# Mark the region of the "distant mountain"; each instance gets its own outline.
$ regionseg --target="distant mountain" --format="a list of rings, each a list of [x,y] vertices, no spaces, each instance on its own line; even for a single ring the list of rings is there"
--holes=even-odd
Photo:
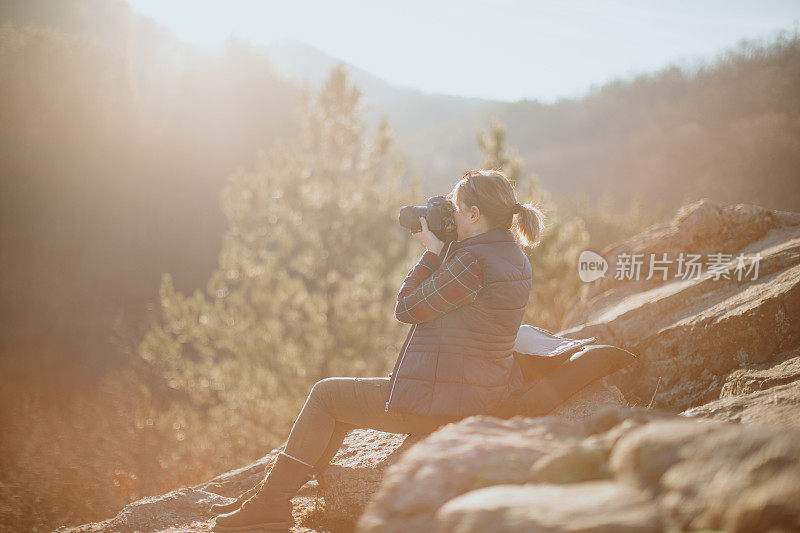
[[[392,87],[380,78],[364,70],[335,58],[316,48],[299,41],[286,39],[286,40],[277,41],[265,47],[260,48],[268,54],[273,65],[276,69],[296,81],[309,84],[316,85],[326,79],[328,74],[331,69],[341,63],[345,65],[352,82],[356,83],[362,91],[369,93],[380,93],[386,91],[396,92],[413,91],[413,89],[401,89]]]
[[[525,100],[511,103],[424,93],[413,89],[396,87],[352,65],[346,65],[355,82],[362,88],[371,120],[387,115],[400,149],[412,169],[423,174],[427,193],[440,192],[452,185],[465,169],[481,164],[475,141],[476,131],[485,130],[494,116],[507,126],[507,140],[526,161],[526,172],[538,174],[542,187],[564,202],[579,196],[593,201],[604,193],[609,194],[617,208],[623,209],[635,198],[662,214],[703,196],[730,203],[758,203],[775,209],[800,210],[800,185],[795,176],[800,163],[800,133],[794,126],[800,119],[796,96],[800,91],[800,36],[781,33],[768,45],[741,42],[737,48],[724,51],[696,72],[672,66],[628,80],[612,80],[581,98],[560,100],[551,104]],[[268,50],[273,62],[294,78],[317,82],[337,60],[302,43],[286,43]]]
[[[292,40],[284,40],[263,48],[276,70],[298,83],[317,85],[325,79],[330,69],[340,63],[344,65],[351,79],[362,91],[366,117],[370,123],[375,123],[385,115],[396,137],[397,146],[410,170],[423,174],[425,190],[432,194],[452,185],[466,168],[477,165],[480,157],[474,139],[477,130],[485,127],[493,109],[498,103],[489,100],[428,93],[412,88],[395,86],[358,67],[340,60],[304,43]]]

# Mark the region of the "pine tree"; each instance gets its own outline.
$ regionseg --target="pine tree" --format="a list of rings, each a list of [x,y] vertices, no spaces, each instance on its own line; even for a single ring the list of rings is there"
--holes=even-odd
[[[523,176],[525,163],[517,154],[516,148],[507,146],[505,126],[498,120],[493,118],[488,129],[477,133],[476,138],[478,146],[484,156],[482,168],[502,170],[514,186],[520,203],[533,202],[546,214],[546,225],[539,245],[532,249],[523,248],[532,265],[532,292],[523,322],[552,330],[557,331],[570,304],[577,295],[581,285],[577,272],[578,255],[588,246],[589,236],[584,222],[579,216],[565,221],[559,215],[558,209],[549,192],[541,188],[538,176],[531,173],[525,180]]]
[[[228,222],[217,269],[208,280],[206,295],[198,291],[190,298],[175,292],[170,275],[164,274],[161,289],[162,321],[151,328],[140,347],[141,356],[150,361],[181,395],[162,419],[163,430],[178,429],[189,442],[180,453],[199,461],[225,456],[228,467],[238,461],[259,456],[285,438],[313,382],[334,375],[353,376],[386,375],[400,347],[404,329],[393,317],[396,293],[414,251],[412,240],[396,221],[399,208],[414,197],[400,191],[400,166],[390,154],[392,142],[385,119],[369,139],[361,116],[360,91],[349,83],[343,67],[335,67],[319,92],[304,94],[305,126],[299,138],[280,143],[267,155],[261,153],[255,170],[234,173],[221,195],[221,205]],[[213,444],[206,459],[197,442]],[[415,180],[411,194],[419,188]]]
[[[476,140],[478,147],[485,156],[480,168],[489,169],[501,169],[512,184],[516,188],[523,171],[524,163],[518,155],[516,148],[507,146],[505,126],[497,119],[493,117],[487,131],[479,131],[476,135]]]

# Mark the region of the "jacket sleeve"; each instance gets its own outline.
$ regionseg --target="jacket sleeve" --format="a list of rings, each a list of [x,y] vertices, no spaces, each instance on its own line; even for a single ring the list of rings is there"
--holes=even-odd
[[[427,251],[406,278],[398,294],[395,315],[396,319],[402,322],[411,324],[433,320],[461,306],[466,305],[475,300],[482,286],[483,280],[483,272],[476,258],[467,250],[458,250],[436,269],[434,261],[439,257],[431,252]]]

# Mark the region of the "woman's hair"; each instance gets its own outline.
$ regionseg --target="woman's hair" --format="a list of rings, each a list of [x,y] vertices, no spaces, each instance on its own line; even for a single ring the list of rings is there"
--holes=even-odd
[[[514,207],[517,202],[516,196],[512,185],[506,176],[499,170],[469,170],[456,185],[448,196],[454,203],[469,207],[476,205],[482,214],[487,217],[491,229],[511,229],[519,243],[524,246],[534,247],[539,244],[541,235],[544,230],[545,215],[538,205],[531,203],[521,204],[521,209],[515,216]]]

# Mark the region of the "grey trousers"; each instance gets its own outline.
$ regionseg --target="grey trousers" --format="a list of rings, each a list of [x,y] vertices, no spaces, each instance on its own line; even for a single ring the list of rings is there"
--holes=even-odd
[[[312,388],[292,428],[285,447],[285,453],[314,467],[313,472],[318,473],[324,469],[339,449],[348,431],[359,428],[368,428],[392,433],[413,434],[428,434],[446,423],[457,421],[461,417],[431,417],[384,410],[390,377],[357,378],[353,377],[334,377],[318,381]]]

